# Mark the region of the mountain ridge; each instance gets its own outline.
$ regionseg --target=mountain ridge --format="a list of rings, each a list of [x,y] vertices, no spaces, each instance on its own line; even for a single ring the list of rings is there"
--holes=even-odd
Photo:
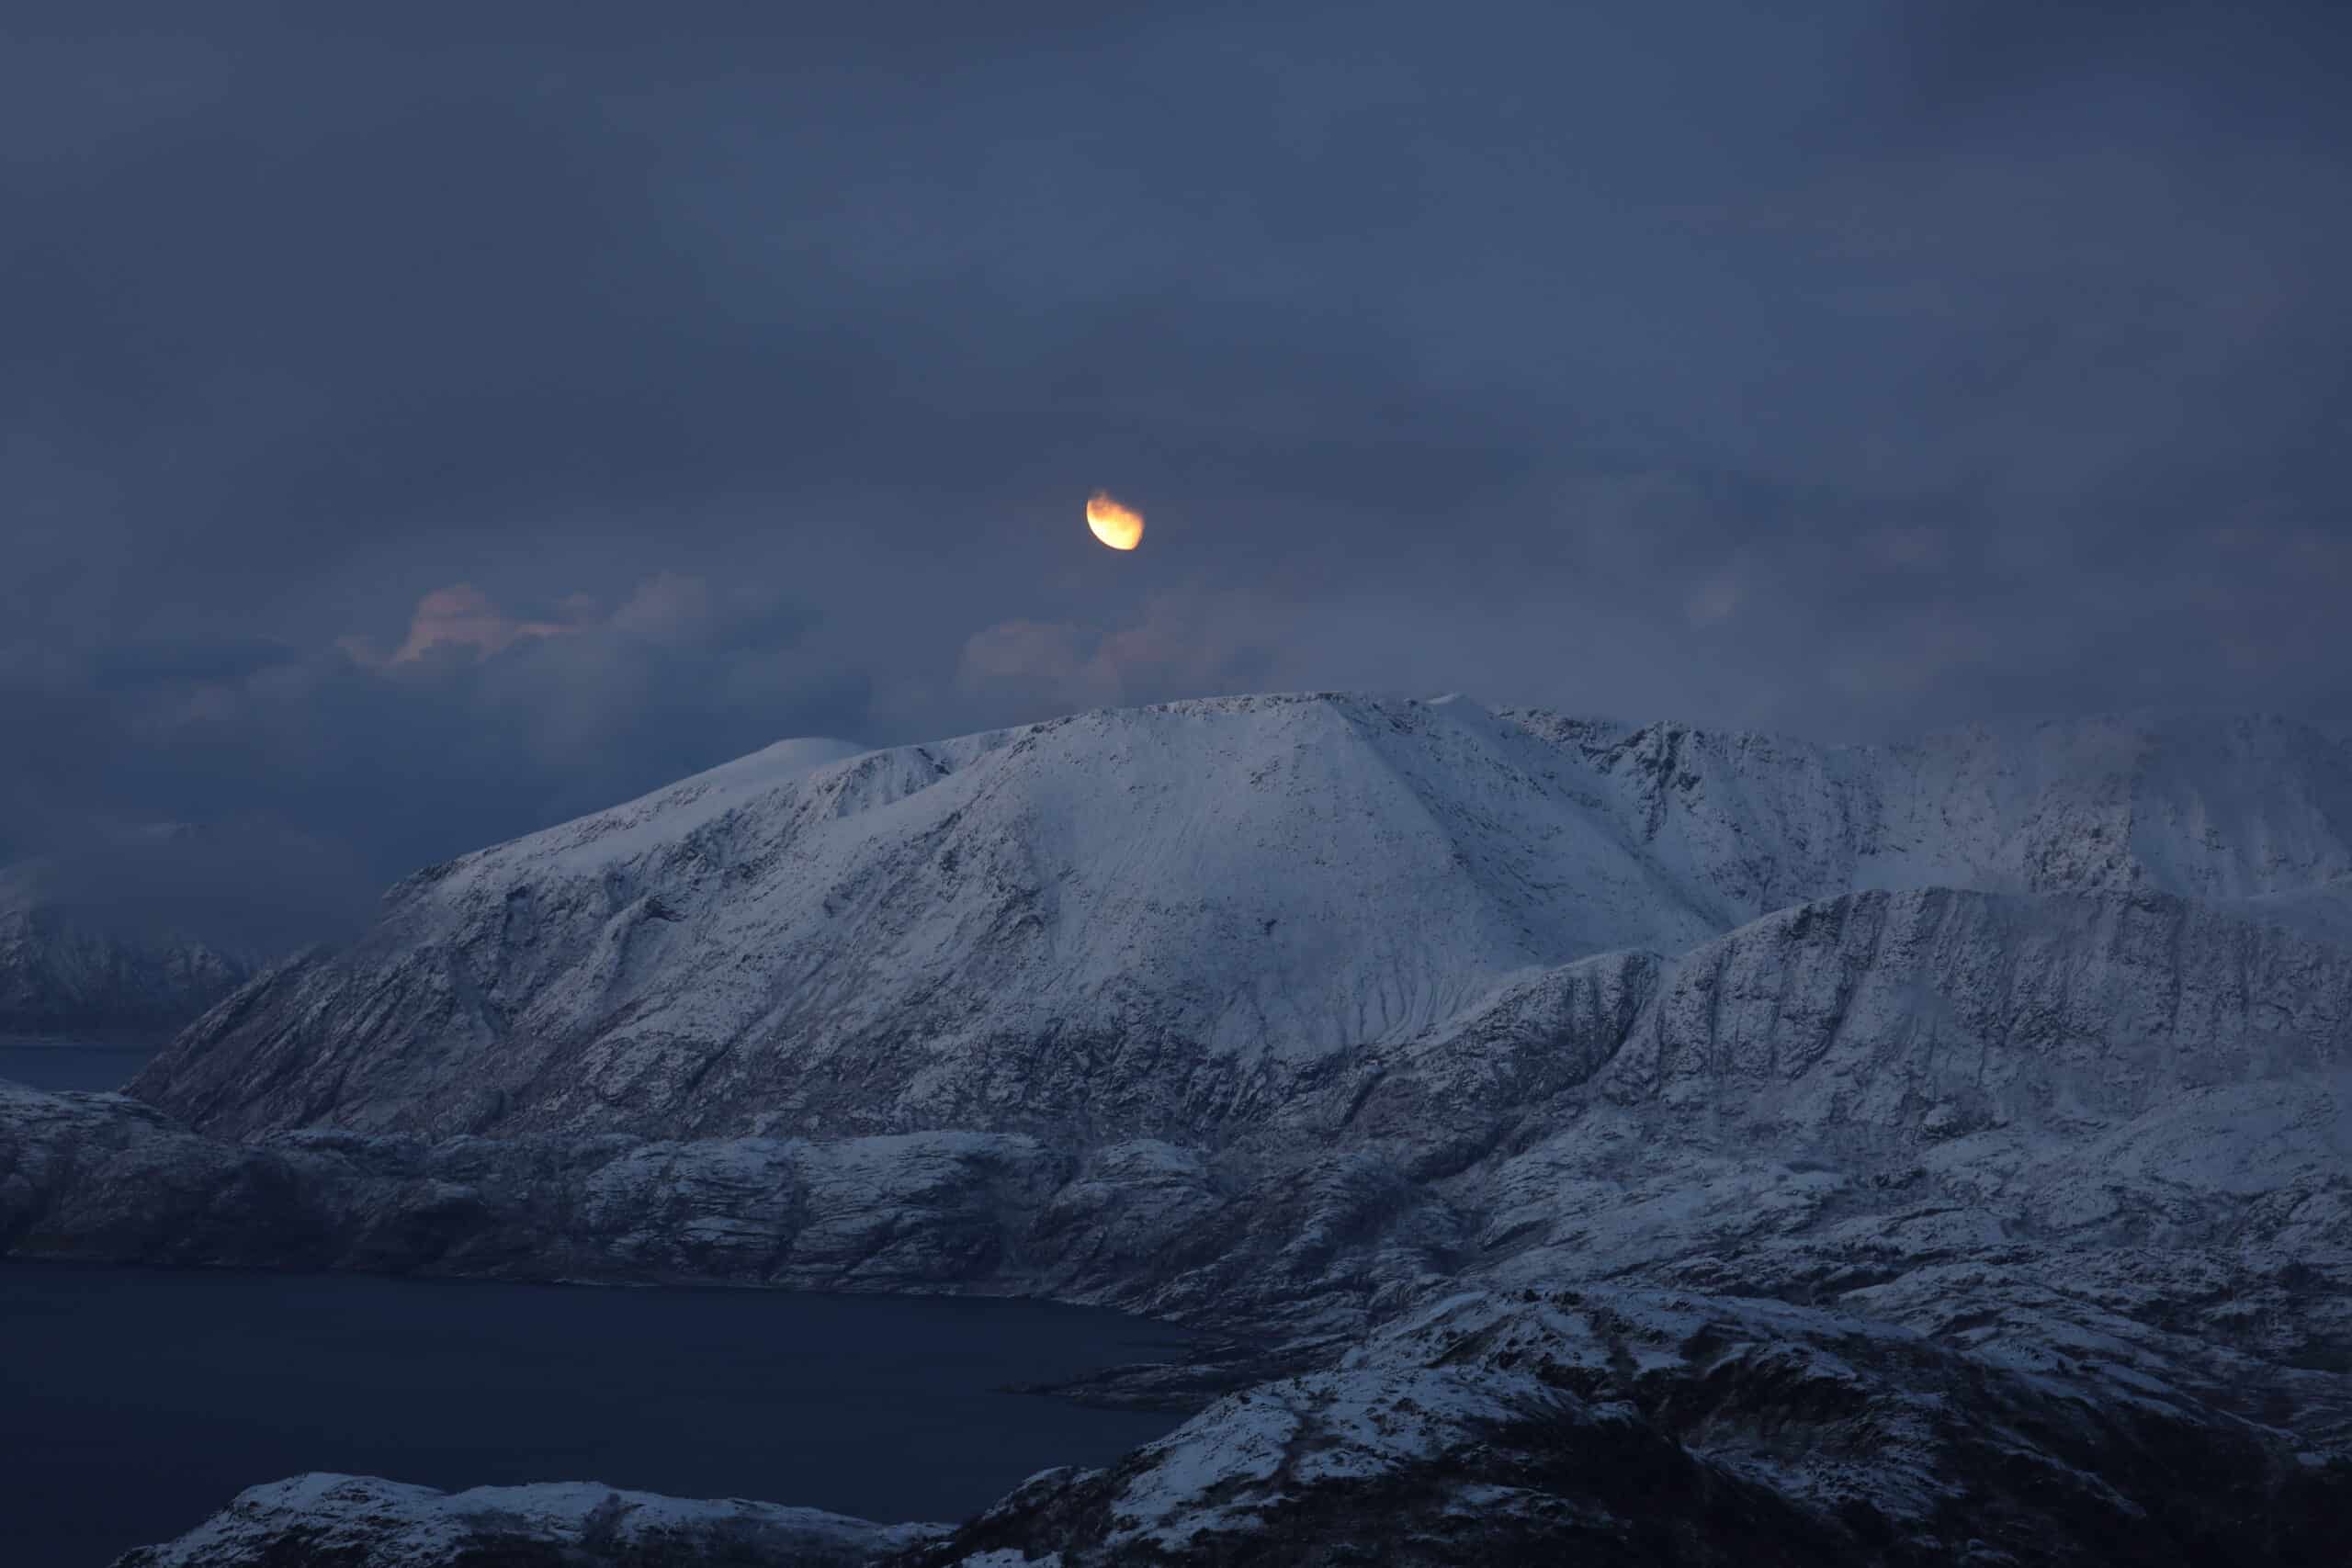
[[[1443,1034],[1495,993],[1564,964],[1617,950],[1678,954],[1766,913],[1859,889],[1944,886],[2026,892],[2143,889],[2317,910],[2324,926],[2352,861],[2352,760],[2318,734],[2278,720],[2216,720],[2175,729],[2099,721],[2026,729],[2023,743],[1969,730],[1901,748],[1820,748],[1784,739],[1342,694],[1307,694],[1103,710],[927,745],[855,753],[845,742],[787,742],[629,803],[418,873],[391,889],[377,926],[345,952],[276,973],[195,1025],[141,1079],[136,1092],[223,1132],[312,1123],[413,1130],[842,1131],[989,1100],[986,1087],[1050,1040],[1075,1053],[1148,1052],[1173,1074],[1247,1072],[1250,1062]],[[1171,1106],[1155,1130],[1199,1133],[1197,1118]],[[833,1095],[817,1080],[848,1072],[854,1090]]]
[[[251,978],[257,968],[250,955],[223,948],[183,929],[126,931],[51,898],[38,865],[0,866],[0,1033],[151,1036],[182,1027]]]

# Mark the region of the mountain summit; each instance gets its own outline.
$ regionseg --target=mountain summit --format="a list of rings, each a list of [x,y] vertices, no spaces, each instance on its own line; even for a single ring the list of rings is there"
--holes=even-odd
[[[2352,866],[2352,753],[2286,720],[2086,721],[1943,733],[1906,746],[1835,747],[1664,724],[1638,727],[1475,705],[1315,693],[1102,711],[927,745],[860,752],[840,741],[789,741],[619,807],[421,872],[390,890],[375,928],[348,951],[274,970],[199,1021],[139,1080],[134,1092],[214,1132],[323,1126],[436,1134],[624,1131],[647,1135],[905,1131],[933,1126],[1209,1137],[1267,1080],[1341,1054],[1457,1037],[1542,992],[1556,971],[1604,953],[1673,957],[1775,911],[1856,892],[1951,888],[2009,895],[2175,895],[2283,922],[2331,919]]]

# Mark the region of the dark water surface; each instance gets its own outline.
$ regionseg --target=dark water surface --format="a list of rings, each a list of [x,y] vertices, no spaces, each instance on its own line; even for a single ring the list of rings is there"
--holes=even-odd
[[[372,1474],[445,1488],[545,1480],[592,1481],[692,1497],[740,1496],[812,1506],[890,1521],[964,1517],[1041,1468],[1101,1463],[1173,1427],[1175,1416],[1100,1410],[995,1389],[1168,1354],[1175,1331],[1104,1312],[1011,1301],[840,1296],[717,1289],[637,1290],[0,1262],[0,1560],[12,1568],[98,1568],[123,1549],[180,1534],[248,1485],[314,1470]]]
[[[47,1091],[99,1091],[119,1089],[157,1054],[164,1041],[131,1042],[98,1042],[56,1037],[0,1035],[0,1077]]]

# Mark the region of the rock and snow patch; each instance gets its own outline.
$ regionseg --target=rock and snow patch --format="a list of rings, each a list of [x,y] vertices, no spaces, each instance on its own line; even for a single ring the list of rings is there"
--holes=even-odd
[[[1042,1476],[944,1541],[909,1555],[924,1566],[985,1561],[984,1551],[1050,1550],[1069,1568],[1142,1562],[1236,1565],[1592,1561],[1616,1563],[1874,1565],[2020,1562],[2057,1564],[2333,1562],[2332,1519],[2352,1495],[2352,1469],[2340,1460],[2314,1466],[2278,1432],[2214,1418],[2156,1378],[2121,1400],[2105,1373],[2078,1360],[2021,1367],[1857,1315],[1776,1303],[1605,1288],[1573,1292],[1455,1294],[1373,1337],[1333,1367],[1228,1397],[1111,1469]]]
[[[313,1473],[248,1489],[220,1513],[171,1543],[135,1550],[118,1561],[117,1568],[256,1568],[297,1562],[337,1564],[339,1568],[439,1568],[466,1562],[560,1562],[588,1567],[660,1562],[684,1568],[844,1568],[916,1546],[944,1532],[942,1526],[877,1524],[818,1510],[738,1500],[688,1501],[584,1483],[479,1488],[454,1494],[371,1478]]]

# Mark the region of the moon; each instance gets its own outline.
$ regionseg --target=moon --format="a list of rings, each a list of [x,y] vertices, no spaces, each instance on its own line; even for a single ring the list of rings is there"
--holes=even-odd
[[[1138,547],[1146,524],[1142,514],[1118,502],[1106,491],[1097,491],[1087,502],[1086,518],[1091,532],[1102,544],[1115,550],[1131,551]]]

